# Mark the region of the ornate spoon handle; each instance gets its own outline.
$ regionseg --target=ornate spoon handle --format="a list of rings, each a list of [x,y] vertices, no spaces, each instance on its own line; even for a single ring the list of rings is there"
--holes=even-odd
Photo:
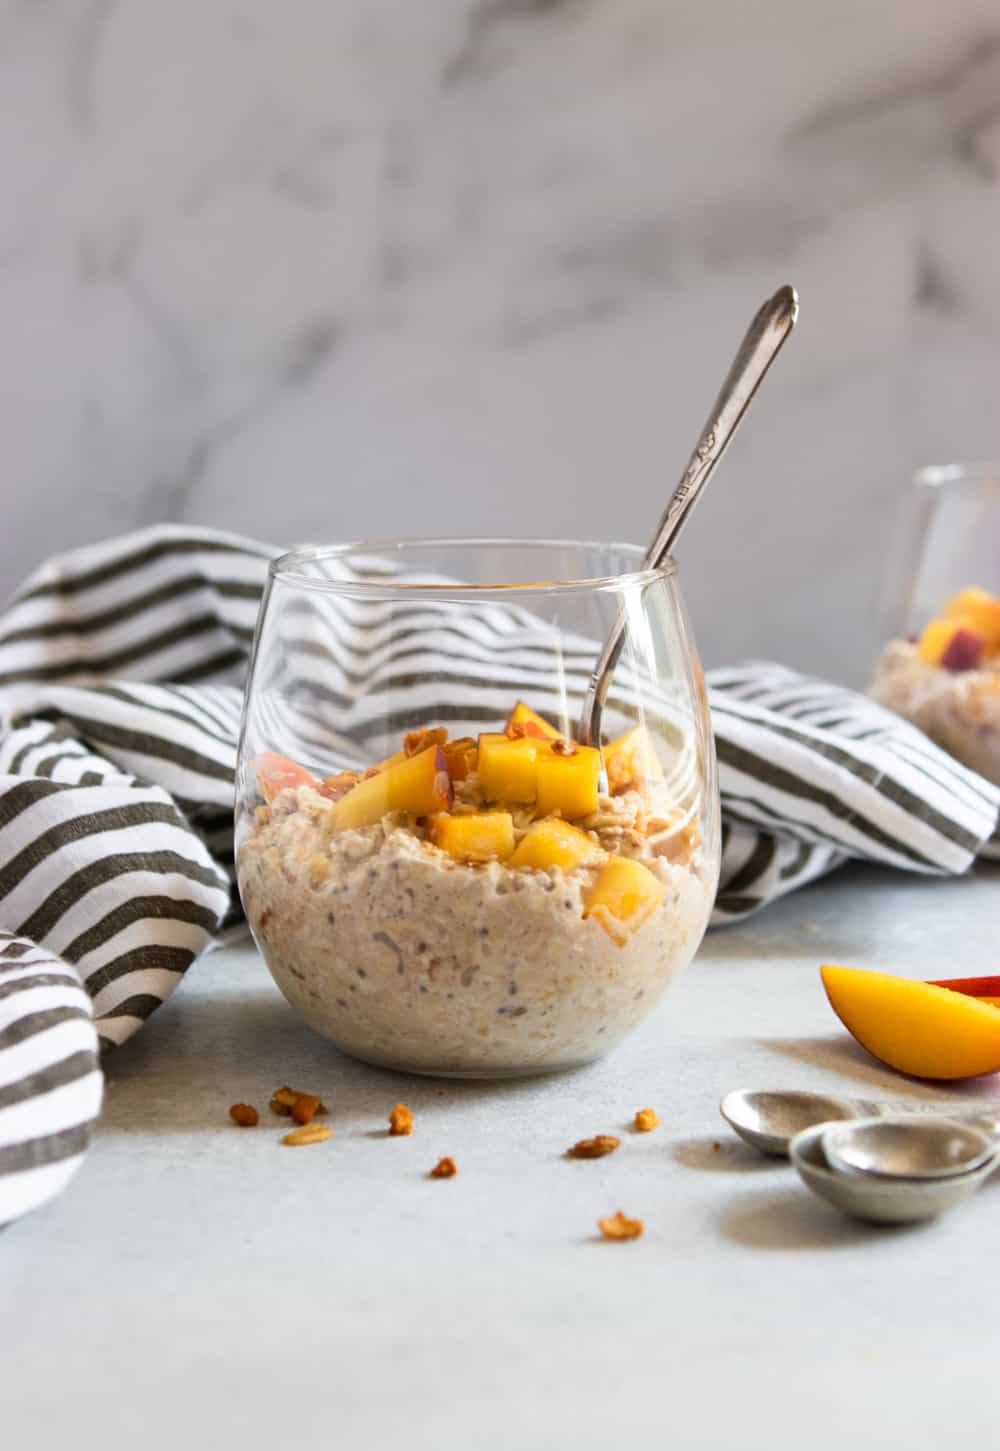
[[[797,320],[798,302],[794,287],[784,285],[759,309],[744,337],[686,469],[665,510],[643,563],[643,568],[657,568],[666,557],[707,482],[726,449],[769,368]],[[598,660],[584,700],[579,737],[584,744],[600,745],[601,717],[612,674],[620,654],[624,638],[625,615],[620,611]]]

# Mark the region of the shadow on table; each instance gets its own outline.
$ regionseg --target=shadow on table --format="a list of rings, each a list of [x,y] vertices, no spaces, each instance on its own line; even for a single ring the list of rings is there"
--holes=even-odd
[[[710,953],[715,963],[738,962],[761,962],[765,961],[815,959],[818,964],[822,956],[813,938],[813,928],[803,924],[798,936],[791,934],[784,940],[775,942],[749,929],[741,930],[739,924],[711,931],[706,937],[701,951],[706,955]]]
[[[793,1252],[814,1249],[851,1247],[874,1238],[919,1233],[926,1228],[926,1223],[895,1226],[869,1225],[850,1219],[816,1199],[804,1187],[791,1185],[787,1189],[747,1194],[719,1216],[719,1228],[725,1239],[756,1250]]]
[[[758,1038],[753,1041],[779,1054],[809,1065],[831,1070],[854,1079],[872,1095],[889,1099],[916,1099],[945,1106],[967,1099],[970,1107],[978,1100],[996,1101],[999,1078],[995,1075],[985,1079],[948,1082],[947,1087],[881,1067],[857,1044],[846,1037],[818,1037]]]
[[[693,1137],[676,1141],[671,1147],[672,1157],[685,1167],[701,1171],[732,1174],[758,1174],[789,1167],[787,1160],[764,1157],[732,1136],[715,1138],[707,1137]]]
[[[305,1027],[276,991],[267,990],[198,1001],[196,1013],[176,1012],[171,1000],[142,1032],[103,1059],[106,1088],[101,1128],[121,1132],[172,1133],[229,1128],[228,1105],[239,1101],[253,1104],[259,1110],[261,1127],[288,1128],[288,1121],[268,1111],[269,1096],[283,1083],[322,1096],[330,1106],[337,1136],[387,1137],[386,1116],[393,1103],[404,1100],[417,1116],[433,1117],[435,1111],[502,1099],[513,1107],[537,1092],[540,1082],[562,1085],[561,1095],[572,1097],[572,1082],[584,1069],[517,1079],[445,1080],[391,1071],[356,1061]]]

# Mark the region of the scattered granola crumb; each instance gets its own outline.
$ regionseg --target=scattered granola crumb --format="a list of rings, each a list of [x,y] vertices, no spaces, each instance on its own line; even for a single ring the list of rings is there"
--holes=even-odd
[[[406,1136],[411,1134],[413,1129],[413,1115],[410,1109],[402,1104],[396,1104],[389,1113],[389,1136]]]
[[[312,1122],[300,1126],[285,1135],[281,1141],[284,1145],[295,1146],[301,1146],[326,1141],[332,1136],[332,1129],[329,1125],[325,1125]]]
[[[597,1135],[597,1136],[579,1141],[567,1151],[568,1157],[580,1159],[592,1159],[602,1157],[616,1150],[620,1145],[620,1139],[611,1135]]]
[[[239,1127],[252,1127],[257,1125],[259,1121],[259,1114],[254,1106],[243,1103],[234,1103],[229,1110],[229,1116]]]
[[[634,1128],[636,1132],[647,1133],[656,1128],[661,1123],[658,1114],[651,1108],[645,1108],[636,1112],[634,1120]]]
[[[429,1177],[433,1179],[444,1179],[454,1177],[457,1173],[457,1167],[453,1158],[449,1156],[443,1156],[437,1163],[431,1171]]]
[[[284,1085],[273,1093],[269,1105],[270,1109],[275,1113],[281,1116],[295,1116],[295,1108],[301,1099],[316,1104],[311,1117],[317,1115],[325,1115],[329,1113],[327,1106],[315,1095],[307,1094]],[[308,1119],[300,1119],[299,1122],[308,1122]]]
[[[318,1096],[307,1094],[300,1094],[292,1107],[291,1115],[297,1124],[304,1125],[310,1123],[318,1112],[321,1105]]]
[[[608,1216],[597,1221],[599,1230],[605,1239],[618,1241],[635,1239],[641,1236],[644,1229],[643,1220],[627,1218],[620,1209],[614,1215]]]
[[[570,757],[578,753],[578,747],[575,743],[564,738],[557,738],[551,742],[551,749],[554,754],[563,757]]]

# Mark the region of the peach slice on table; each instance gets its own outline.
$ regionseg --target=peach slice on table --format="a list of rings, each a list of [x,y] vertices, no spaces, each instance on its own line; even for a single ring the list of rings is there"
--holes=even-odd
[[[948,989],[1000,1008],[1000,976],[980,976],[980,977],[932,980],[930,985]]]
[[[446,813],[434,816],[428,824],[428,839],[435,845],[459,861],[480,863],[509,859],[514,851],[513,819],[509,813],[487,812],[453,817]]]
[[[479,736],[477,762],[479,782],[486,800],[525,804],[535,801],[537,789],[536,755],[539,742],[527,737],[512,739],[505,734],[485,733]]]
[[[331,820],[335,830],[360,829],[373,824],[388,812],[395,810],[421,815],[429,815],[448,810],[452,804],[453,794],[443,749],[438,746],[381,769],[377,774],[361,780],[331,807]]]
[[[584,918],[593,917],[615,942],[621,945],[646,921],[662,900],[665,890],[664,884],[639,861],[620,856],[611,856],[602,869],[593,884],[584,895]]]
[[[606,746],[603,751],[605,766],[612,795],[620,795],[631,789],[643,791],[650,781],[663,779],[663,768],[656,754],[651,737],[645,727],[637,726]]]
[[[603,849],[586,833],[559,818],[551,817],[531,824],[507,863],[512,867],[527,867],[545,870],[556,867],[567,873],[572,871],[578,866],[605,856]]]
[[[537,786],[536,809],[539,816],[557,813],[568,821],[591,815],[597,809],[599,780],[601,769],[601,753],[595,748],[574,745],[559,739],[552,743],[540,743],[537,750],[536,767]]]
[[[561,733],[522,701],[518,701],[507,720],[504,732],[509,738],[529,737],[542,740],[554,740],[559,738]]]
[[[823,966],[820,974],[831,1006],[849,1032],[871,1055],[898,1071],[922,1078],[948,1080],[979,1076],[1000,1070],[1000,1009],[975,997],[934,984],[896,977],[888,974],[836,966]]]
[[[254,758],[253,764],[260,790],[268,804],[283,790],[307,785],[319,790],[320,783],[307,769],[276,752],[264,751],[258,753]]]

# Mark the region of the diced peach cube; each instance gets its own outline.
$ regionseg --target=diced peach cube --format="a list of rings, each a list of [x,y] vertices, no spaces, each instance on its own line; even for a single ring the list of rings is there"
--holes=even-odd
[[[984,649],[983,636],[961,625],[955,631],[939,662],[942,669],[957,673],[979,669],[983,661]]]
[[[594,917],[613,940],[621,945],[646,921],[662,900],[665,891],[664,884],[640,862],[621,856],[611,856],[584,897],[584,917]]]
[[[935,619],[928,623],[921,636],[917,646],[917,652],[921,660],[928,665],[938,665],[956,631],[955,620]]]
[[[601,758],[600,751],[591,747],[573,747],[567,755],[547,744],[539,744],[536,762],[537,788],[537,814],[542,817],[556,812],[569,821],[591,815],[597,808]]]
[[[405,735],[403,739],[403,749],[369,767],[365,774],[371,775],[395,766],[435,746],[445,747],[447,740],[447,729],[442,727],[428,728],[421,727]]]
[[[932,620],[925,629],[918,644],[918,655],[925,663],[956,672],[977,668],[982,660],[985,642],[983,636],[953,616],[947,619]]]
[[[528,738],[510,739],[504,734],[485,733],[480,735],[478,747],[478,771],[480,786],[486,800],[525,804],[533,802],[536,796],[536,763],[537,741]]]
[[[418,815],[428,815],[447,810],[452,803],[452,789],[444,754],[439,746],[384,768],[375,775],[362,780],[331,807],[332,823],[337,830],[359,829],[373,824],[391,810],[405,811]]]
[[[980,635],[988,648],[1000,646],[1000,599],[982,588],[970,588],[962,591],[951,599],[946,606],[944,613],[946,617],[963,625],[976,634]]]
[[[483,863],[493,860],[507,860],[514,851],[513,821],[510,814],[501,811],[457,816],[443,814],[434,816],[428,824],[428,838],[435,845],[456,859],[465,862]]]
[[[260,790],[268,804],[283,790],[308,785],[318,790],[320,784],[308,770],[280,754],[268,750],[257,754],[254,758],[254,766]]]
[[[631,789],[642,792],[650,781],[663,779],[663,769],[655,751],[651,737],[645,727],[637,726],[604,748],[604,760],[612,795],[619,795]]]
[[[551,816],[530,826],[508,862],[511,867],[531,867],[546,870],[554,866],[565,872],[571,872],[579,865],[603,856],[603,850],[589,835],[565,821]]]
[[[510,738],[529,737],[545,740],[558,739],[561,733],[523,702],[518,700],[505,725],[505,732]]]

